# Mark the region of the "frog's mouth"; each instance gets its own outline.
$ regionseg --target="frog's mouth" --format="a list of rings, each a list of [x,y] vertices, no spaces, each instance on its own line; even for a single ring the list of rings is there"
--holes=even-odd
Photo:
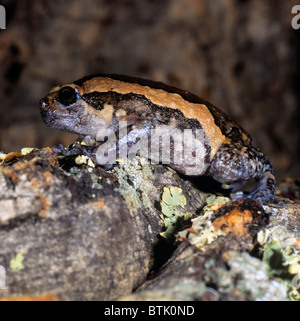
[[[49,127],[69,132],[74,133],[78,133],[78,128],[80,124],[80,120],[81,118],[77,110],[70,109],[66,108],[61,108],[60,104],[56,101],[50,97],[44,97],[40,102],[40,111],[41,117],[44,123]],[[77,105],[74,109],[78,109]]]
[[[78,119],[72,115],[63,115],[54,111],[42,109],[40,109],[41,118],[46,125],[52,128],[69,132],[73,133],[77,133],[78,130],[77,125]]]

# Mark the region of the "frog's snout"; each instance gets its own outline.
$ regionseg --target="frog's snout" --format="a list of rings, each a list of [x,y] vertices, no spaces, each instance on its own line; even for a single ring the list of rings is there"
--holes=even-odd
[[[49,100],[46,96],[44,99],[43,97],[40,101],[40,109],[46,109],[49,105]]]

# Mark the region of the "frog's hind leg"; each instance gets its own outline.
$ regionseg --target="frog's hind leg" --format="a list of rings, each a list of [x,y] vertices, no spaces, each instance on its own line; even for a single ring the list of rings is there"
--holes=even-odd
[[[233,186],[252,179],[256,179],[256,184],[252,192],[241,198],[262,199],[270,199],[274,197],[276,190],[274,172],[271,162],[266,156],[257,149],[252,146],[245,146],[239,142],[234,143],[230,142],[222,145],[212,160],[209,168],[207,174],[211,176],[216,180],[222,183],[225,183]]]
[[[273,173],[269,171],[262,173],[256,180],[258,181],[257,182],[252,192],[246,196],[247,198],[258,199],[264,199],[268,200],[273,198],[276,192],[275,182],[275,178]]]

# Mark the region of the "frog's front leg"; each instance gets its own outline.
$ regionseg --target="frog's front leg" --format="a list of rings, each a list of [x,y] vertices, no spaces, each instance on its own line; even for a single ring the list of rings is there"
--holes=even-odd
[[[92,149],[93,146],[95,146],[95,143],[93,143],[92,138],[89,136],[84,136],[86,137],[78,138],[73,144],[66,148],[61,144],[52,146],[52,150],[58,155],[69,156],[74,154],[83,154],[84,156],[84,152],[82,153],[82,149],[83,151],[84,147],[87,147],[87,149]]]
[[[209,168],[207,174],[211,176],[216,180],[222,183],[233,185],[252,179],[256,179],[256,184],[252,192],[242,198],[263,199],[269,200],[274,197],[276,190],[274,172],[272,165],[268,158],[257,149],[251,146],[245,146],[239,142],[234,143],[228,142],[222,145],[212,160]]]
[[[67,148],[66,148],[61,144],[57,146],[56,145],[51,147],[54,152],[59,156],[64,155],[62,156],[80,155],[89,156],[87,157],[91,158],[94,163],[97,163],[96,157],[96,153],[99,146],[100,145],[82,145],[78,142],[76,142],[76,143]]]

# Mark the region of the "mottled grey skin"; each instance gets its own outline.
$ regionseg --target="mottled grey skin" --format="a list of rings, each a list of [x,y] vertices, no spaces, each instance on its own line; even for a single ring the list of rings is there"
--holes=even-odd
[[[188,102],[206,105],[213,117],[215,124],[219,128],[226,139],[211,160],[210,155],[210,140],[203,129],[201,124],[195,119],[186,118],[180,110],[154,104],[144,96],[133,93],[127,94],[120,94],[113,91],[107,92],[91,92],[80,95],[77,91],[73,97],[71,89],[70,97],[63,94],[60,89],[50,94],[41,101],[40,108],[43,121],[51,127],[95,138],[97,129],[102,128],[110,128],[117,134],[117,123],[121,118],[117,116],[117,110],[126,110],[127,116],[125,117],[128,124],[128,136],[124,141],[120,140],[117,147],[122,149],[124,143],[128,149],[136,143],[136,138],[139,134],[149,136],[151,129],[159,125],[170,126],[176,124],[177,129],[189,129],[198,130],[197,138],[203,147],[201,168],[191,173],[190,175],[206,175],[211,176],[219,182],[229,184],[234,188],[253,178],[257,181],[253,191],[245,197],[255,199],[272,199],[275,194],[275,180],[273,167],[268,158],[256,148],[252,146],[252,141],[247,132],[234,122],[224,113],[211,104],[188,92],[156,82],[119,75],[97,75],[131,83],[137,83],[141,85],[164,90],[169,93],[177,93]],[[76,144],[71,150],[67,151],[62,147],[54,149],[59,153],[67,154],[74,153],[86,154],[96,161],[95,157],[97,146],[83,146]],[[101,111],[106,103],[112,105],[114,109],[112,122],[105,122],[93,113],[93,110]],[[182,173],[186,174],[186,166],[185,162],[179,166],[171,162],[169,166]],[[95,75],[74,82],[74,86],[80,86]],[[69,85],[61,88],[70,88]]]

